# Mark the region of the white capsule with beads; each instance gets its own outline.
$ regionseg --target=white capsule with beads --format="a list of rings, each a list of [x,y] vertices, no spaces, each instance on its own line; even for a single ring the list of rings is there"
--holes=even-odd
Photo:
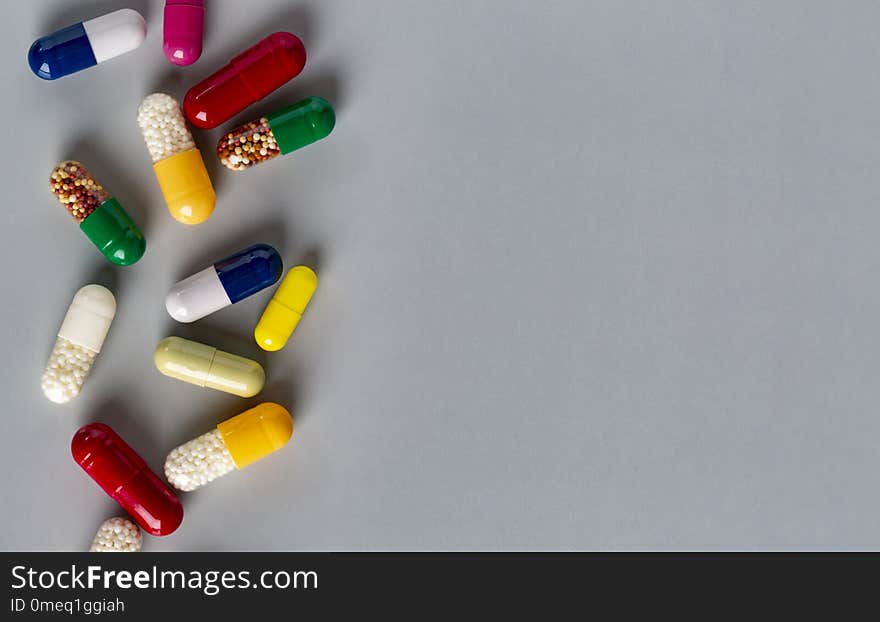
[[[236,469],[241,469],[283,447],[291,437],[293,429],[292,419],[289,412],[278,404],[266,402],[221,423],[214,429],[172,450],[166,460],[164,469],[167,481],[175,488],[182,491],[192,491]]]
[[[99,528],[88,552],[139,552],[142,547],[142,535],[138,526],[128,519],[120,517],[114,517],[104,522]]]
[[[52,402],[60,404],[67,403],[78,395],[105,340],[116,311],[116,303],[113,294],[106,288],[100,285],[91,284],[83,287],[76,293],[58,332],[57,339],[43,374],[41,384],[44,395]]]
[[[210,216],[214,208],[216,196],[203,160],[187,127],[178,103],[169,94],[155,93],[146,97],[139,106],[137,121],[153,163],[154,171],[171,215],[180,222],[190,225],[199,224]]]

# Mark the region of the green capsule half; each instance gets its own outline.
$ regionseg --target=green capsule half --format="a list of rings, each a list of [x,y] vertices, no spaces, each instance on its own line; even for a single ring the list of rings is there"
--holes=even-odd
[[[146,245],[145,239],[139,228],[116,199],[108,196],[107,192],[80,162],[72,161],[64,161],[54,168],[50,180],[50,189],[62,205],[79,224],[82,231],[111,263],[123,266],[130,265],[136,262],[143,256]]]
[[[221,137],[217,146],[217,155],[223,165],[232,170],[243,170],[280,155],[284,155],[313,143],[326,137],[331,133],[335,125],[335,113],[331,105],[325,100],[319,97],[311,97],[280,109],[265,117],[252,121],[234,129]]]

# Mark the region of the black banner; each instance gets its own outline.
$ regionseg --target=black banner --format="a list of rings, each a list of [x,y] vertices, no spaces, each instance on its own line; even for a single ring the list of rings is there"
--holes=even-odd
[[[471,615],[473,603],[490,604],[496,614],[502,610],[520,612],[537,607],[547,619],[574,617],[572,607],[584,613],[601,602],[613,604],[617,614],[658,608],[667,611],[711,599],[715,607],[737,609],[748,603],[812,599],[829,593],[835,585],[846,588],[850,604],[861,595],[873,594],[876,572],[865,572],[846,556],[673,554],[485,553],[182,553],[164,554],[4,553],[6,599],[0,619],[83,616],[107,618],[150,619],[166,617],[173,622],[185,615],[212,616],[227,621],[285,611],[291,616],[313,613],[323,619],[332,612],[407,613],[418,618],[441,611]],[[865,555],[859,560],[873,567],[873,559]]]

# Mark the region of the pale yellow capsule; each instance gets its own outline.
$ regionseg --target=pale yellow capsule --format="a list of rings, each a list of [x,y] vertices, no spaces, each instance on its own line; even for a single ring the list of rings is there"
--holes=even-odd
[[[177,337],[172,336],[164,339],[158,344],[154,354],[154,362],[158,370],[165,375],[188,383],[221,391],[244,397],[252,397],[261,391],[265,382],[265,371],[256,361],[222,351],[214,347]]]

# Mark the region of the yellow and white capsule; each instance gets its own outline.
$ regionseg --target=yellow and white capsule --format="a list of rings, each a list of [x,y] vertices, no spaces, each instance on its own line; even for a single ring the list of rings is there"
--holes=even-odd
[[[189,131],[177,101],[169,95],[155,92],[144,99],[138,109],[138,124],[153,162],[154,171],[171,215],[177,220],[185,224],[198,224],[206,220],[212,213],[216,199],[214,190],[202,157]]]
[[[90,284],[82,288],[76,293],[58,332],[56,343],[51,353],[43,374],[41,384],[44,395],[52,402],[60,404],[67,403],[78,395],[105,340],[116,311],[116,303],[113,294],[105,287],[95,284]]]
[[[241,469],[263,458],[284,446],[289,440],[293,431],[293,423],[290,413],[277,403],[265,402],[221,423],[214,429],[172,450],[166,459],[164,470],[166,478],[173,487],[181,491],[192,491],[236,469]]]
[[[106,521],[100,526],[88,552],[139,552],[142,547],[142,536],[140,528],[130,520],[120,517],[114,517]]]
[[[170,336],[160,341],[154,353],[154,363],[158,370],[166,376],[198,386],[217,390],[243,397],[253,397],[262,390],[265,380],[265,373],[261,365],[255,361],[233,354],[228,353],[211,346],[174,336]]]
[[[283,348],[298,324],[317,287],[318,278],[314,271],[305,266],[296,266],[287,273],[263,313],[254,331],[255,340],[262,349],[269,351],[276,351]]]

